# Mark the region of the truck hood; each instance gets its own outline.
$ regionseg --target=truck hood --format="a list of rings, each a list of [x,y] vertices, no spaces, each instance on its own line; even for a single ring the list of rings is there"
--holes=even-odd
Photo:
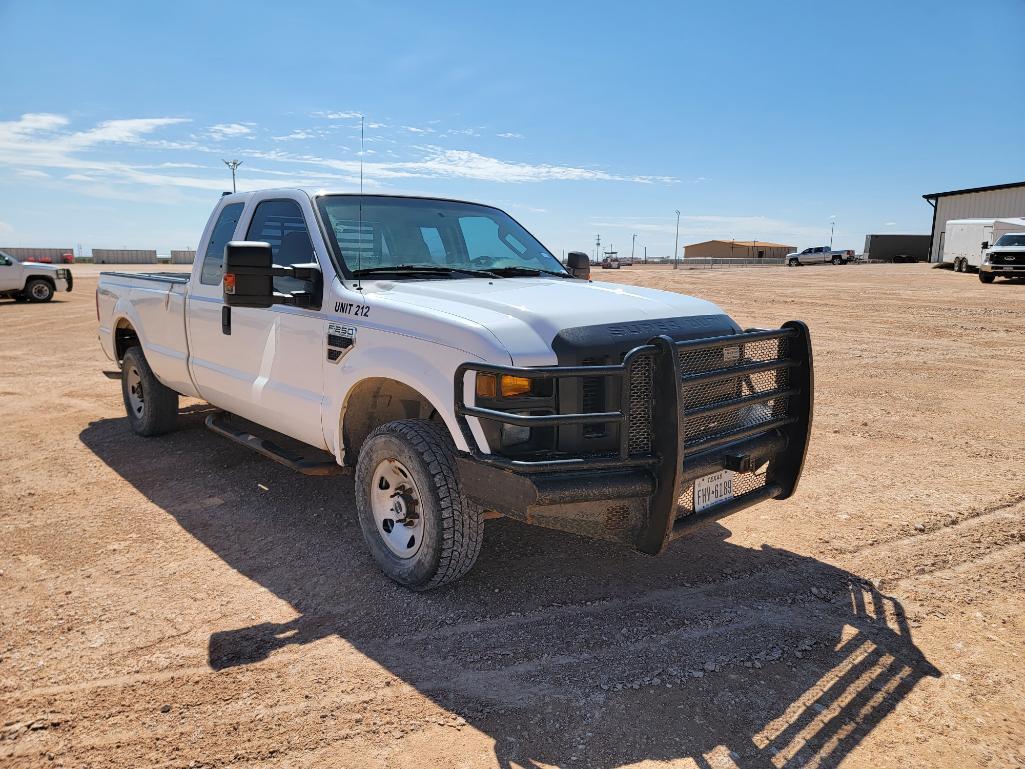
[[[21,262],[21,266],[26,270],[31,272],[51,274],[55,274],[58,269],[65,269],[64,265],[57,265],[34,262]]]
[[[693,318],[694,336],[707,335],[702,329],[721,328],[723,323],[708,325],[708,317],[725,318],[720,308],[707,301],[675,293],[619,284],[552,278],[525,278],[388,281],[364,282],[367,295],[388,306],[411,305],[461,318],[486,328],[503,346],[517,365],[549,365],[558,363],[552,342],[563,330],[597,326],[611,327],[609,333],[619,338],[651,337],[680,330],[650,321]]]

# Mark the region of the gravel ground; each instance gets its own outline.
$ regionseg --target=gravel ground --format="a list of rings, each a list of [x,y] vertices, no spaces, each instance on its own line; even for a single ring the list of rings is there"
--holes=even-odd
[[[46,306],[0,302],[0,463],[0,765],[11,766],[523,767],[1000,767],[1025,765],[1022,586],[1025,575],[1025,430],[1025,285],[981,285],[974,277],[911,265],[703,271],[634,268],[595,275],[713,298],[744,325],[771,325],[796,317],[811,324],[816,358],[816,422],[804,479],[794,500],[758,506],[696,531],[659,558],[503,520],[489,521],[478,567],[458,585],[412,596],[375,571],[359,537],[350,478],[302,478],[203,429],[204,403],[184,402],[180,431],[156,440],[130,434],[118,391],[96,342],[93,294],[98,267],[76,266],[76,290]]]

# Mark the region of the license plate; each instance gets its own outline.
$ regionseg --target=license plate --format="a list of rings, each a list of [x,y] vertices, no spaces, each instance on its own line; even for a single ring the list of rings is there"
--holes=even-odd
[[[693,508],[696,513],[710,507],[733,498],[734,494],[733,487],[734,471],[724,470],[695,479],[693,490],[694,495]]]

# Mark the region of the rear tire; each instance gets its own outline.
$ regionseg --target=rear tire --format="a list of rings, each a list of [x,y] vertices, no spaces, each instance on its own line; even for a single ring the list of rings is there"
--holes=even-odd
[[[357,463],[355,485],[358,516],[364,538],[378,567],[392,580],[412,590],[421,591],[435,588],[460,578],[470,570],[479,555],[483,531],[483,517],[480,507],[462,497],[453,444],[444,425],[420,420],[402,420],[381,425],[364,441]]]
[[[994,282],[996,276],[992,273],[980,271],[978,275],[980,281],[985,284],[990,284]]]
[[[162,384],[154,375],[146,360],[141,347],[133,346],[125,353],[122,368],[122,390],[124,403],[131,428],[138,435],[147,437],[159,435],[172,431],[175,427],[178,413],[178,393]]]
[[[24,294],[30,302],[37,303],[49,302],[53,298],[54,288],[50,282],[44,279],[30,279],[27,283],[24,290]]]
[[[832,264],[838,266],[844,263],[842,258],[838,256],[834,256],[831,260]]]

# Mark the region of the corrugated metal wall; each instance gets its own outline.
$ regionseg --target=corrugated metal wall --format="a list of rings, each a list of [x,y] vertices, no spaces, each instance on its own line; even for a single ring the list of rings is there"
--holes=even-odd
[[[1011,188],[946,196],[938,198],[936,202],[937,206],[930,261],[935,262],[941,261],[941,239],[940,234],[944,232],[947,221],[959,219],[1015,217],[1025,217],[1025,186]]]
[[[783,259],[790,252],[797,249],[790,246],[766,245],[751,246],[731,243],[727,241],[711,241],[707,242],[688,245],[683,249],[684,258],[725,259],[750,259],[757,261],[759,251],[763,252],[763,259]]]
[[[170,253],[172,263],[177,264],[193,264],[195,260],[196,252],[195,250],[171,250]]]
[[[19,260],[48,258],[55,263],[61,260],[64,253],[74,253],[74,248],[46,248],[0,247],[1,250],[9,254]]]
[[[157,264],[157,250],[108,249],[92,249],[93,261],[98,264]]]

